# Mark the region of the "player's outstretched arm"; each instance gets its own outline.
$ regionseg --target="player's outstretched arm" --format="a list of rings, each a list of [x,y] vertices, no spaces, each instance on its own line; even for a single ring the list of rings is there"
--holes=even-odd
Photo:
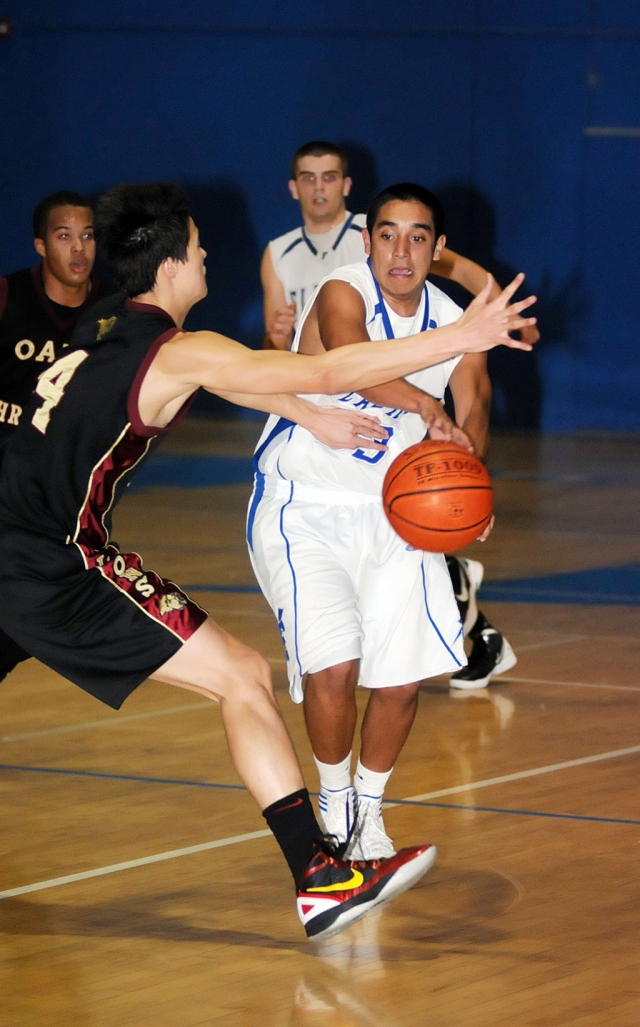
[[[400,340],[361,343],[314,356],[280,352],[254,351],[220,335],[207,332],[185,333],[178,335],[161,347],[146,377],[140,398],[151,389],[155,397],[165,397],[161,409],[173,399],[188,395],[198,386],[214,391],[266,394],[285,393],[318,393],[331,394],[371,387],[407,374],[461,352],[481,352],[502,344],[515,348],[529,350],[530,345],[509,338],[509,331],[534,323],[535,319],[521,317],[521,312],[536,300],[534,296],[514,304],[509,301],[525,276],[519,275],[494,301],[488,299],[493,279],[489,278],[486,287],[454,324]]]
[[[375,441],[388,434],[377,418],[363,413],[350,407],[320,406],[297,396],[285,394],[268,395],[244,394],[217,391],[218,396],[238,405],[278,415],[296,423],[308,430],[321,442],[330,448],[346,448],[351,450],[363,445],[363,440],[367,440],[366,445],[368,449],[386,450],[386,444]]]

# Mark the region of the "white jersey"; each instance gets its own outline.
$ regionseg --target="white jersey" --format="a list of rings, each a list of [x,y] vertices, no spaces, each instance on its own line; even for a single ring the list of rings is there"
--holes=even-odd
[[[335,269],[365,259],[365,253],[362,229],[366,223],[366,215],[346,213],[344,222],[325,233],[308,233],[303,225],[269,242],[269,248],[275,273],[283,284],[287,303],[296,301],[296,325],[299,321],[304,307],[322,279]]]
[[[410,445],[421,440],[425,434],[424,422],[418,414],[372,403],[355,392],[335,396],[309,395],[303,397],[320,405],[349,406],[376,416],[390,433],[386,451],[371,450],[364,446],[352,451],[326,447],[304,428],[276,415],[270,415],[253,457],[259,483],[264,477],[294,482],[299,486],[315,489],[335,489],[380,497],[384,475],[393,459]],[[349,282],[362,296],[365,304],[367,332],[371,340],[407,337],[427,328],[435,328],[455,322],[463,312],[452,300],[431,283],[426,283],[418,310],[413,317],[400,317],[384,302],[367,261],[334,270],[322,281],[339,280]],[[408,375],[406,380],[442,402],[449,377],[462,356],[455,356],[440,363]],[[313,296],[304,311],[291,348],[297,350],[303,325],[313,304]]]

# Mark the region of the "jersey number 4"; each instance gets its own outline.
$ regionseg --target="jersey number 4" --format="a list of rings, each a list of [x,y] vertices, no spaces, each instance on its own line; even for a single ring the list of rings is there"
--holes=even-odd
[[[78,367],[90,355],[84,350],[79,350],[69,353],[57,361],[42,373],[38,379],[35,390],[45,401],[32,417],[32,423],[42,434],[46,433],[49,423],[51,412],[59,403],[63,396],[66,388]]]

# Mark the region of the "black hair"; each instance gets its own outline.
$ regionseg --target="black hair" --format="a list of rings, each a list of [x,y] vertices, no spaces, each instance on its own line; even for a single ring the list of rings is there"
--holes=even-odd
[[[91,205],[86,198],[77,192],[69,190],[61,190],[44,197],[36,206],[33,212],[33,230],[35,238],[45,239],[48,227],[49,215],[53,209],[63,206],[71,206],[91,209]]]
[[[435,232],[435,241],[443,234],[445,226],[444,210],[440,201],[430,190],[418,184],[406,182],[388,186],[374,198],[368,208],[366,222],[368,231],[371,236],[382,206],[391,201],[398,200],[406,202],[415,201],[420,203],[432,212]]]
[[[320,157],[329,154],[337,156],[340,161],[343,176],[346,177],[348,173],[348,162],[345,152],[338,146],[332,143],[320,140],[316,140],[307,143],[300,147],[293,155],[290,168],[291,172],[291,178],[296,179],[298,172],[298,164],[299,160],[306,156]]]
[[[119,287],[130,297],[149,292],[156,284],[158,268],[163,261],[169,258],[185,262],[190,232],[187,194],[180,185],[170,182],[139,184],[120,184],[107,191],[97,202],[95,216],[95,227],[98,244]]]

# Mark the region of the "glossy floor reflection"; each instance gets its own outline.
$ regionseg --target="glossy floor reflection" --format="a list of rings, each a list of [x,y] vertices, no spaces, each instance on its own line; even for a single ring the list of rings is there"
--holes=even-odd
[[[430,839],[440,848],[437,864],[416,888],[325,944],[307,944],[295,914],[290,879],[259,812],[239,785],[226,753],[218,711],[196,696],[147,682],[115,714],[34,661],[22,665],[0,688],[0,1027],[513,1027],[636,1027],[640,1020],[639,949],[640,770],[640,607],[634,605],[486,602],[487,613],[509,638],[519,657],[513,670],[480,693],[450,692],[444,678],[423,683],[416,725],[389,784],[385,821],[397,845]],[[494,442],[498,527],[488,544],[469,548],[495,582],[631,564],[640,560],[637,493],[640,440],[627,439],[503,437]],[[312,788],[316,780],[301,713],[286,696],[282,649],[273,616],[253,586],[243,538],[246,483],[214,487],[145,487],[127,498],[117,513],[115,537],[168,577],[228,591],[201,591],[197,597],[224,626],[269,656],[285,716]],[[188,421],[167,451],[244,459],[250,454],[255,425]]]

